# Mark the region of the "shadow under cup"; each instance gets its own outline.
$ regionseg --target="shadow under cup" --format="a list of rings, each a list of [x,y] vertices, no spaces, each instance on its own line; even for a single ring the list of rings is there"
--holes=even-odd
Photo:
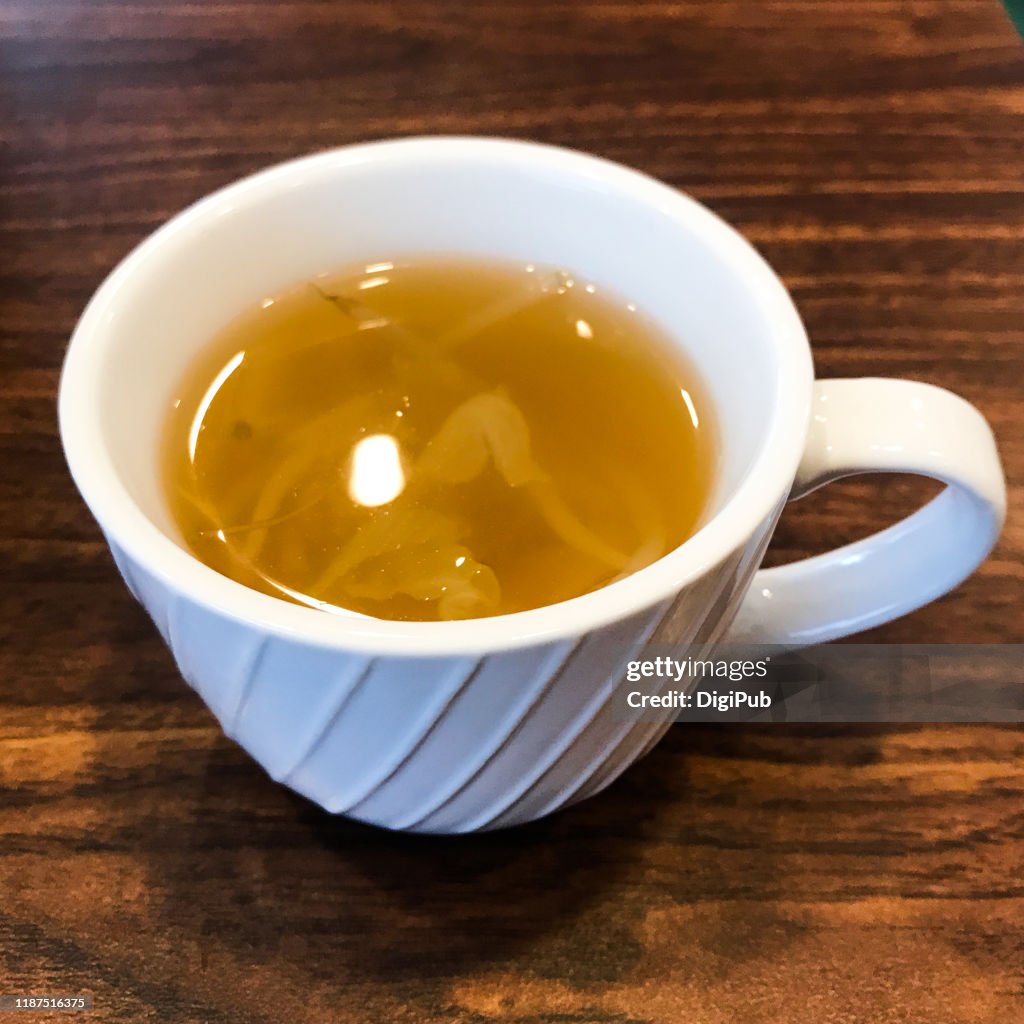
[[[272,774],[327,807],[395,828],[458,831],[520,822],[598,790],[654,741],[651,735],[623,731],[594,703],[607,682],[609,659],[646,640],[674,606],[679,620],[705,621],[728,574],[732,598],[741,596],[794,475],[808,420],[812,369],[804,331],[783,287],[751,247],[699,204],[649,178],[591,157],[549,147],[493,140],[419,139],[345,148],[275,167],[215,194],[177,216],[129,256],[94,297],[73,337],[62,381],[61,427],[71,472],[109,541],[125,579],[156,621],[183,671],[222,723]],[[681,548],[623,581],[560,605],[474,622],[418,623],[344,620],[258,594],[202,565],[186,551],[166,502],[159,455],[166,410],[175,386],[201,349],[240,312],[296,283],[342,266],[434,252],[562,266],[629,299],[682,347],[716,413],[719,464],[704,526]]]

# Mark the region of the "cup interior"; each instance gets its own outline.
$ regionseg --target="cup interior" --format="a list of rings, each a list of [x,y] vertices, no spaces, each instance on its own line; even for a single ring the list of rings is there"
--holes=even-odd
[[[158,454],[166,410],[176,384],[202,347],[238,313],[302,280],[348,265],[429,253],[450,253],[562,266],[619,294],[652,318],[698,371],[717,422],[719,464],[707,525],[727,509],[762,464],[761,482],[747,496],[765,511],[785,494],[799,455],[809,409],[811,366],[804,332],[782,285],[750,246],[698,203],[650,179],[596,158],[549,147],[495,140],[419,139],[343,148],[273,168],[210,196],[174,219],[132,253],[95,296],[77,328],[66,363],[61,400],[62,430],[74,474],[97,518],[106,529],[104,510],[118,499],[89,485],[96,460],[145,519],[176,544],[182,544],[164,496]]]

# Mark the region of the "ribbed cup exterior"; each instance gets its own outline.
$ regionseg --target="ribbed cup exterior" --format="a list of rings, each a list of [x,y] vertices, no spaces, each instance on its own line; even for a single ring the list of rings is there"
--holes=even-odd
[[[532,820],[599,792],[655,744],[671,722],[672,710],[661,723],[625,722],[611,702],[623,662],[649,642],[713,644],[727,628],[761,558],[775,520],[775,514],[746,543],[670,601],[657,602],[636,615],[568,640],[479,656],[418,658],[346,652],[271,634],[186,599],[149,574],[111,542],[114,558],[130,590],[146,609],[174,655],[181,674],[211,709],[227,734],[249,752],[271,776],[330,811],[392,829],[432,833],[456,833],[504,827]]]

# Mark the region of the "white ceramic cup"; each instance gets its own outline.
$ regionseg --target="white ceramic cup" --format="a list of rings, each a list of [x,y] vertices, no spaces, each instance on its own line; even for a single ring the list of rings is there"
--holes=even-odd
[[[484,139],[424,138],[346,147],[277,166],[222,190],[175,217],[132,252],[97,291],[73,334],[60,386],[60,426],[68,463],[130,589],[151,615],[187,678],[231,735],[275,778],[332,811],[395,829],[456,833],[526,822],[599,791],[654,743],[668,724],[626,723],[610,704],[618,666],[647,641],[716,643],[738,615],[730,639],[800,645],[827,640],[889,620],[937,597],[971,573],[993,545],[1005,514],[1005,487],[993,437],[983,417],[964,400],[928,384],[876,379],[815,381],[805,330],[781,281],[743,238],[693,199],[633,171],[580,153],[532,144]],[[297,282],[344,265],[440,251],[564,266],[627,297],[662,325],[699,368],[718,416],[722,459],[711,514],[689,541],[648,568],[601,590],[554,606],[484,620],[420,623],[340,618],[252,591],[205,566],[186,550],[169,512],[158,473],[158,439],[175,383],[209,339],[239,312]],[[921,511],[866,540],[793,565],[756,571],[785,500],[848,473],[917,472],[945,481],[947,488]]]

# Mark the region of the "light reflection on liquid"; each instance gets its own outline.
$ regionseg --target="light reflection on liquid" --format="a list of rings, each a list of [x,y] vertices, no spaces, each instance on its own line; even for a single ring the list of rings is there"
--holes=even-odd
[[[236,353],[220,371],[210,385],[200,402],[190,428],[188,443],[189,459],[194,462],[199,435],[203,428],[205,418],[210,406],[218,392],[227,380],[243,361],[245,356],[245,350]]]
[[[348,490],[350,496],[355,503],[367,507],[378,507],[388,504],[400,495],[407,485],[398,444],[393,436],[385,434],[375,434],[364,438],[357,443],[352,451]]]
[[[698,414],[693,399],[687,389],[683,388],[679,390],[689,413],[692,423],[695,428],[699,427],[699,423]]]

